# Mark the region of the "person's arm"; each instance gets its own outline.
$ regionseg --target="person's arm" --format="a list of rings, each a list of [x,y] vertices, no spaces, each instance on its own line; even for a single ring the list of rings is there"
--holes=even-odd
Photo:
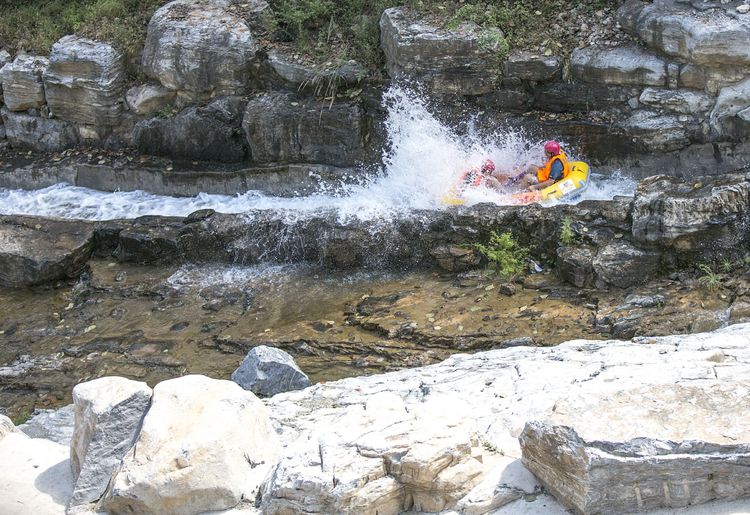
[[[552,185],[556,182],[554,179],[550,178],[550,179],[541,183],[531,185],[528,189],[531,191],[535,191],[540,190]]]
[[[557,159],[552,165],[550,172],[550,178],[546,181],[531,186],[529,189],[533,191],[540,190],[552,185],[563,178],[563,174],[564,168],[563,164]]]

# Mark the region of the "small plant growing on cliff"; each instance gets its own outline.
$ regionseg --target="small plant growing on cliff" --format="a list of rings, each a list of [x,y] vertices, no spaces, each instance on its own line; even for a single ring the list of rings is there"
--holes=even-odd
[[[520,274],[524,271],[526,259],[528,258],[528,249],[520,246],[515,240],[513,236],[510,232],[505,232],[499,235],[493,231],[487,244],[475,244],[474,246],[479,252],[483,256],[488,260],[489,267],[492,268],[505,279],[511,278]]]
[[[705,263],[698,266],[698,269],[704,274],[698,278],[698,282],[705,288],[709,290],[716,290],[721,286],[721,282],[722,276],[714,271],[712,267]]]
[[[571,245],[577,242],[577,234],[573,231],[572,227],[573,221],[570,217],[567,217],[562,220],[561,230],[559,239],[561,244],[566,246]]]

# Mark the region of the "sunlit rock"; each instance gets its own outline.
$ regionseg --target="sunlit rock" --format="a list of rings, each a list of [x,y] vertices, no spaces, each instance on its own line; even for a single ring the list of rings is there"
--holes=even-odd
[[[639,102],[645,105],[662,109],[676,113],[682,114],[693,115],[706,114],[713,106],[715,101],[705,94],[697,92],[689,91],[649,88],[645,88],[639,98]]]
[[[750,78],[731,86],[726,87],[721,90],[717,99],[716,104],[710,114],[710,120],[711,126],[716,135],[723,138],[739,138],[750,134],[750,121],[743,114],[750,106]]]
[[[130,110],[139,115],[145,115],[158,112],[171,104],[176,95],[175,92],[168,89],[162,86],[154,85],[143,85],[134,87],[129,89],[126,94],[126,101]]]
[[[254,395],[232,382],[192,375],[161,382],[154,389],[152,403],[133,448],[127,453],[102,502],[102,508],[111,513],[159,513],[190,514],[232,508],[244,500],[252,500],[279,453],[279,441],[268,417],[268,410]]]
[[[53,45],[48,67],[43,76],[47,101],[51,114],[56,118],[80,124],[99,126],[114,126],[120,123],[125,77],[124,60],[122,54],[111,45],[75,36],[65,36]]]
[[[232,374],[231,379],[244,389],[249,390],[258,395],[269,397],[279,393],[306,388],[312,384],[309,379],[298,367],[291,355],[279,349],[263,345],[252,348],[241,364]]]
[[[188,100],[206,99],[215,96],[240,94],[245,92],[251,73],[251,63],[255,56],[257,45],[250,28],[244,19],[230,12],[223,6],[224,2],[209,2],[189,0],[175,0],[156,11],[149,24],[142,59],[143,70],[150,77],[157,80],[168,89],[178,92]]]
[[[18,429],[22,431],[27,435],[33,438],[44,438],[66,446],[70,446],[73,434],[74,424],[74,406],[71,404],[58,409],[35,409],[28,421],[18,426]]]
[[[97,502],[101,498],[113,473],[117,468],[126,452],[131,448],[138,434],[143,417],[150,403],[152,391],[145,383],[134,381],[119,377],[104,377],[79,384],[73,388],[73,397],[75,416],[75,427],[70,449],[71,467],[76,482],[70,505],[74,506]]]
[[[18,430],[10,419],[4,415],[0,415],[0,440],[2,440],[6,435],[11,433],[18,432]]]
[[[582,82],[628,86],[666,86],[667,79],[666,62],[654,54],[647,52],[636,46],[623,46],[612,48],[604,48],[590,47],[574,50],[571,57],[571,69],[575,79]]]
[[[49,65],[48,59],[30,55],[18,55],[13,61],[6,64],[0,69],[0,80],[3,84],[2,90],[5,106],[11,111],[22,111],[41,108],[45,102],[45,95],[42,75]]]
[[[475,24],[465,23],[455,29],[439,28],[431,25],[415,12],[403,7],[385,9],[380,21],[381,45],[386,57],[386,67],[390,78],[406,78],[424,82],[436,93],[455,93],[465,95],[479,95],[492,92],[498,80],[497,54],[504,41],[503,33],[497,29],[493,32],[484,31],[480,39],[480,28]]]

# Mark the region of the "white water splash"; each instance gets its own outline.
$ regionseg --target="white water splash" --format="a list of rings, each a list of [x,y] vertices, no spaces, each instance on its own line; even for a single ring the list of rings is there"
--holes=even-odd
[[[296,218],[309,216],[326,209],[336,209],[342,219],[357,218],[367,220],[408,216],[409,211],[417,209],[445,209],[443,198],[465,168],[479,165],[487,158],[492,159],[501,171],[542,161],[542,143],[511,130],[481,137],[471,131],[465,136],[460,136],[433,115],[423,97],[408,89],[393,87],[383,96],[388,112],[386,127],[389,141],[383,159],[384,167],[369,181],[303,197],[289,198],[267,196],[254,190],[234,196],[203,194],[190,198],[182,198],[154,195],[140,191],[108,193],[62,184],[34,191],[0,189],[0,214],[22,214],[92,220],[134,218],[145,215],[184,216],[199,209],[209,208],[224,213],[244,213],[254,210],[275,210]],[[611,198],[616,195],[631,195],[634,189],[634,181],[615,178],[596,178],[584,196],[576,200]],[[506,201],[502,196],[485,189],[476,189],[466,196],[467,204],[490,202],[501,204]]]

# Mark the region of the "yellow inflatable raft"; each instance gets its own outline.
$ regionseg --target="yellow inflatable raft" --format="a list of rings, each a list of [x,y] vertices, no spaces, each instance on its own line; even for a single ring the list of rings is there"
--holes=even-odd
[[[565,179],[539,191],[526,192],[510,195],[512,204],[523,205],[538,202],[542,203],[551,202],[562,199],[567,200],[571,200],[578,197],[587,189],[590,179],[590,170],[588,164],[580,161],[570,163],[571,171]],[[462,197],[461,193],[455,185],[450,191],[443,196],[442,201],[444,204],[453,206],[458,205],[462,205],[466,202]]]

